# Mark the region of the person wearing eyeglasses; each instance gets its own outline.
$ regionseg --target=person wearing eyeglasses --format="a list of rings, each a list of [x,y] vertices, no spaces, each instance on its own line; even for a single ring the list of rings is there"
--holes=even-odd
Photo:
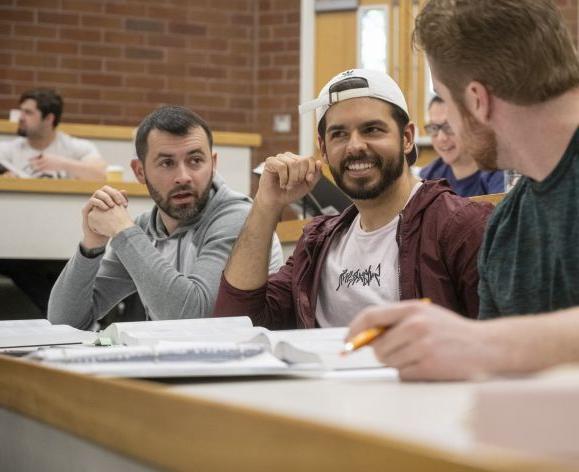
[[[505,192],[504,171],[480,171],[476,163],[463,149],[462,143],[458,135],[456,135],[447,120],[447,104],[438,96],[434,96],[430,102],[429,107],[429,113],[430,121],[425,127],[426,132],[431,136],[433,147],[440,157],[420,170],[420,177],[425,180],[446,179],[454,191],[459,195],[466,197]]]

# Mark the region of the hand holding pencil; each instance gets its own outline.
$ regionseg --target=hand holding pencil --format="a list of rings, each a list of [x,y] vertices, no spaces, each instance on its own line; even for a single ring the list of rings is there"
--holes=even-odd
[[[386,306],[371,306],[359,313],[351,323],[345,351],[350,352],[364,345],[371,345],[378,360],[387,366],[398,369],[400,378],[406,380],[448,380],[469,378],[484,374],[484,368],[480,363],[468,362],[469,355],[477,359],[485,357],[489,342],[484,337],[485,330],[479,329],[482,323],[464,318],[449,310],[432,303],[419,300],[412,300]]]

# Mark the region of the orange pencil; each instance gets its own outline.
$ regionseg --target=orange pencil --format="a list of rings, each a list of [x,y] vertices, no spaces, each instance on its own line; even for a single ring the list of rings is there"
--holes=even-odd
[[[385,332],[389,328],[383,327],[374,327],[361,332],[355,336],[351,341],[346,342],[342,354],[344,355],[354,351],[370,343],[379,336]],[[430,298],[423,298],[418,301],[425,303],[430,303]]]

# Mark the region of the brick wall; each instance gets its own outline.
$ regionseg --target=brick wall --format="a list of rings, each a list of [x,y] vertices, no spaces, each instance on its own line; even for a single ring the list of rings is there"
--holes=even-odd
[[[215,130],[258,132],[264,137],[264,148],[255,152],[255,162],[260,161],[274,149],[297,149],[297,108],[299,88],[299,0],[193,0],[189,1],[139,0],[0,0],[0,114],[6,118],[8,109],[15,107],[18,97],[24,90],[41,85],[57,88],[65,99],[65,120],[69,122],[134,125],[155,107],[166,103],[183,104],[196,110],[206,118]],[[292,113],[293,129],[289,134],[277,134],[272,131],[273,111],[280,113]]]
[[[215,130],[260,132],[264,140],[264,145],[253,153],[255,164],[273,153],[298,149],[299,53],[300,0],[0,0],[0,115],[7,116],[7,110],[14,107],[20,93],[29,88],[43,85],[56,87],[66,99],[65,120],[71,122],[136,125],[144,115],[162,103],[180,103],[199,111]],[[578,0],[557,0],[577,41]],[[277,113],[292,115],[291,133],[272,132],[273,115]]]

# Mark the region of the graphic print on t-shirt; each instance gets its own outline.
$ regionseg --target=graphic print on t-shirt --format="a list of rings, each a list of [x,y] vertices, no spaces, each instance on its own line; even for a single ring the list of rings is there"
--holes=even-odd
[[[371,264],[365,269],[348,269],[346,268],[342,270],[338,277],[338,282],[336,290],[337,291],[344,287],[360,286],[364,287],[371,286],[374,281],[379,288],[380,286],[381,265],[379,262],[374,268]]]

